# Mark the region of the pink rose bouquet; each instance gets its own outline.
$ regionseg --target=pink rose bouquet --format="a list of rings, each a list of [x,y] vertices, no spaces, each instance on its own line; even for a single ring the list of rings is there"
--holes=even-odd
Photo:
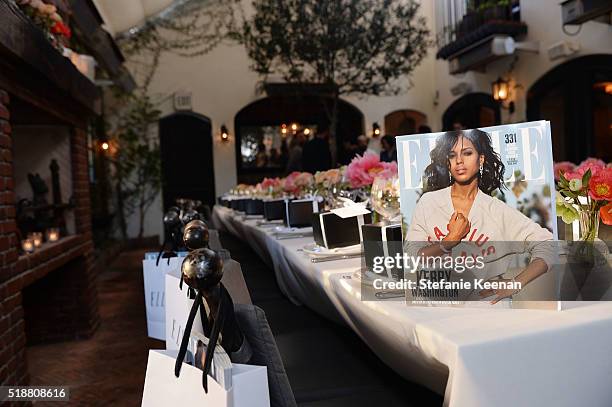
[[[376,177],[389,177],[397,174],[397,163],[393,162],[389,163],[380,161],[379,156],[373,153],[365,153],[364,155],[355,157],[348,166],[346,172],[346,178],[349,184],[353,188],[370,187]]]
[[[304,194],[306,190],[313,186],[314,178],[312,174],[306,172],[302,172],[294,171],[286,177],[283,181],[283,186],[282,188],[284,192],[297,196]]]

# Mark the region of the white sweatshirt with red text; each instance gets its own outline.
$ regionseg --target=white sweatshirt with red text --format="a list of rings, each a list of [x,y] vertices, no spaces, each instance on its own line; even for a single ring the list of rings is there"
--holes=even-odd
[[[550,267],[557,262],[552,233],[506,203],[479,190],[468,215],[471,228],[460,244],[454,247],[451,256],[482,256],[486,265],[485,269],[479,272],[474,270],[476,276],[489,279],[506,273],[510,267],[525,266],[517,263],[519,258],[515,255],[521,253],[529,254],[531,259],[540,258]],[[416,206],[407,232],[404,247],[408,255],[415,256],[419,249],[443,239],[448,232],[448,223],[454,211],[451,195],[451,186],[443,189],[423,194]]]

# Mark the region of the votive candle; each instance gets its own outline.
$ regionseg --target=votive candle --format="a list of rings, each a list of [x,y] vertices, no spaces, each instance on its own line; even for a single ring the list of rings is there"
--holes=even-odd
[[[43,238],[42,233],[38,232],[33,232],[29,237],[29,239],[31,239],[33,243],[35,248],[39,248],[42,244],[43,242]]]
[[[32,239],[29,238],[27,239],[22,240],[22,247],[23,251],[27,253],[31,253],[33,252],[35,248],[34,243]]]
[[[58,240],[59,240],[59,229],[55,228],[51,228],[47,230],[47,240],[50,242],[54,242]]]

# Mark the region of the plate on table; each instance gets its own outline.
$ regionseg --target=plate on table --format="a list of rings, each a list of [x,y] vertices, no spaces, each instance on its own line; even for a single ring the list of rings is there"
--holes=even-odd
[[[264,227],[276,227],[283,224],[283,220],[269,220],[271,221],[264,219],[257,221],[257,226]]]
[[[315,243],[309,243],[302,248],[303,252],[307,254],[311,257],[323,257],[343,255],[359,255],[362,253],[362,249],[361,244],[331,249],[320,246]]]
[[[286,235],[294,234],[299,235],[310,233],[313,231],[312,227],[305,227],[301,228],[293,227],[282,226],[278,226],[273,229],[274,233]]]

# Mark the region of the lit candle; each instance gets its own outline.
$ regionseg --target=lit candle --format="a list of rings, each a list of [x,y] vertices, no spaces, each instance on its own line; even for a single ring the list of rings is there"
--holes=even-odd
[[[29,237],[28,237],[33,243],[35,248],[39,248],[42,244],[42,233],[38,232],[34,232],[36,233],[31,233]]]
[[[47,241],[52,242],[59,240],[59,230],[56,228],[51,228],[47,230]]]
[[[32,239],[24,239],[26,240],[22,240],[22,248],[24,252],[28,253],[32,253],[34,250],[34,243]]]

